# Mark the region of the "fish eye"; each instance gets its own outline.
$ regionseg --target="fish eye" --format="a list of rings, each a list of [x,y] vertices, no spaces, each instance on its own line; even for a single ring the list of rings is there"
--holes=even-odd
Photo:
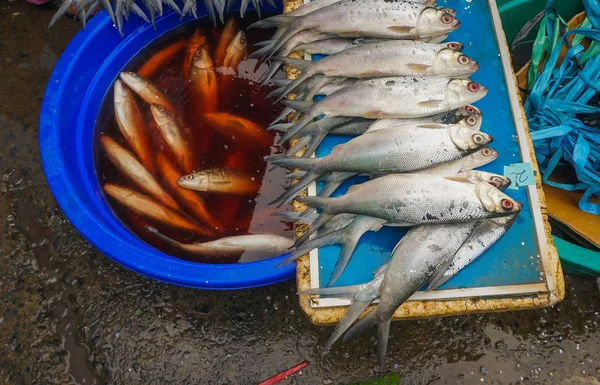
[[[506,210],[512,210],[514,207],[514,205],[512,201],[508,199],[502,199],[500,203],[501,203],[501,207]]]
[[[502,179],[496,176],[492,176],[490,179],[490,181],[488,183],[497,188],[500,188],[503,184],[503,183]]]
[[[465,65],[469,64],[471,60],[466,56],[464,55],[460,55],[458,58],[458,60],[459,64],[464,65]]]
[[[492,154],[492,150],[490,148],[486,147],[487,148],[483,148],[481,152],[482,154],[483,155],[487,157],[487,156],[491,156]]]
[[[448,48],[449,48],[453,50],[457,50],[459,49],[459,45],[456,43],[450,43],[448,44]]]
[[[475,117],[471,116],[466,119],[466,123],[470,126],[475,126],[477,123],[477,119]]]
[[[450,24],[453,22],[454,18],[454,17],[447,13],[444,13],[441,18],[441,22],[444,24]]]
[[[479,144],[483,144],[485,142],[485,138],[481,134],[477,133],[472,135],[472,140],[473,138],[474,143]]]
[[[162,105],[156,104],[156,108],[159,112],[163,112],[165,109]]]
[[[468,82],[467,89],[471,92],[475,92],[479,91],[481,87],[478,83],[474,82],[470,82],[469,84]]]
[[[194,176],[190,174],[185,176],[184,175],[184,180],[189,181],[193,180],[194,178]]]
[[[465,106],[465,109],[467,112],[472,114],[475,113],[475,109],[474,107],[469,105],[470,106]]]
[[[242,44],[246,44],[247,42],[246,36],[244,35],[242,35],[240,39],[240,43]]]

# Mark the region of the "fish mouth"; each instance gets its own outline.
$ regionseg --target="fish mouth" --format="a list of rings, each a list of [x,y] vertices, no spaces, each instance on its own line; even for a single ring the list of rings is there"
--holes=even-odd
[[[477,63],[475,63],[471,65],[470,69],[472,72],[476,72],[477,71],[480,69],[480,65]]]

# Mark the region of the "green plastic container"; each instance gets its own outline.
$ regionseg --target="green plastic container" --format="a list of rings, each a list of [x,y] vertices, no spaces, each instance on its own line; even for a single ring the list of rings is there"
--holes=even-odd
[[[548,0],[496,0],[502,21],[506,37],[509,45],[513,42],[515,36],[523,26],[546,6]],[[575,15],[583,11],[584,8],[581,0],[554,0],[552,5],[566,22]],[[537,33],[537,28],[534,28],[533,34]]]

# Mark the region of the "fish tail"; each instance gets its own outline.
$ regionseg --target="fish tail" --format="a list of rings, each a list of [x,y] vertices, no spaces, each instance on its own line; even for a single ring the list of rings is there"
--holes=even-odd
[[[298,292],[298,295],[317,295],[329,297],[352,297],[362,287],[361,283],[356,285],[342,286],[321,288],[317,288],[309,289]]]
[[[313,172],[309,172],[295,184],[288,189],[285,193],[271,203],[272,204],[277,204],[279,207],[284,204],[292,200],[303,190],[311,183],[319,177],[319,175]],[[301,158],[295,158],[298,159],[303,159]]]
[[[325,208],[330,198],[326,198],[314,196],[301,196],[303,197],[298,197],[298,201],[307,205],[311,207],[319,209],[321,208]]]
[[[259,49],[252,53],[248,55],[248,58],[256,58],[261,57],[268,54],[276,43],[276,41],[270,40],[269,40],[261,42],[256,44],[262,44],[260,49]]]
[[[279,124],[274,124],[268,127],[267,130],[270,131],[275,131],[286,132],[292,125],[293,127],[293,123],[283,123]]]
[[[294,243],[293,247],[298,247],[308,240],[311,235],[325,225],[333,216],[332,214],[322,213],[312,222],[306,232],[300,237]]]
[[[272,91],[268,94],[267,95],[265,99],[269,99],[276,96],[279,96],[281,93],[285,88],[286,87],[279,87]],[[286,109],[289,109],[289,107],[286,107]]]
[[[303,213],[298,212],[294,211],[284,211],[282,212],[275,212],[270,215],[280,217],[285,220],[290,221],[296,221],[307,225],[311,223],[318,218],[318,213],[310,213],[310,215],[304,216]]]
[[[359,240],[366,231],[359,228],[357,232],[355,227],[352,224],[338,231],[343,231],[343,235],[341,238],[342,247],[336,265],[327,285],[330,286],[336,282],[342,274],[351,258]]]
[[[261,85],[265,85],[270,82],[268,81],[273,81],[272,77],[277,73],[282,64],[281,62],[273,62],[269,69],[260,79]]]
[[[290,84],[282,91],[277,101],[279,101],[292,92],[306,80],[312,76],[312,72],[309,67],[305,65],[302,69],[302,73]],[[285,64],[289,64],[289,62],[293,62],[304,63],[304,62],[311,63],[310,61],[288,58],[279,58],[279,60]],[[311,106],[309,102],[308,107],[304,107],[307,109]],[[297,64],[292,66],[297,67]]]
[[[314,118],[309,114],[304,115],[304,116],[294,123],[294,125],[287,130],[279,139],[277,145],[281,145],[288,140],[292,138],[305,126]]]
[[[340,322],[336,326],[333,332],[329,338],[322,351],[322,355],[326,355],[332,346],[351,326],[369,306],[372,301],[354,301],[349,307],[346,313]]]
[[[380,367],[383,367],[385,363],[385,357],[387,352],[387,348],[391,323],[391,318],[385,321],[378,320],[377,346],[378,359]]]
[[[347,341],[352,338],[362,333],[369,328],[373,326],[377,323],[376,313],[375,309],[374,309],[357,322],[351,327],[348,330],[343,339],[343,341]]]
[[[272,28],[276,27],[281,28],[288,27],[294,22],[296,18],[292,16],[280,15],[276,15],[256,22],[250,25],[247,29],[262,28]],[[247,0],[243,0],[247,4]]]
[[[302,156],[303,157],[310,157],[316,150],[326,136],[328,134],[324,133],[319,133],[311,137],[311,140],[306,150]]]
[[[131,8],[133,12],[141,18],[147,23],[151,22],[150,21],[149,19],[140,7],[135,3],[133,3]]]
[[[254,44],[255,47],[264,47],[271,44],[274,44],[274,40],[263,40],[265,41],[261,41]],[[249,57],[251,57],[250,55]]]
[[[297,168],[305,170],[309,170],[317,160],[316,158],[312,158],[308,159],[298,157],[276,156],[274,157],[269,157],[268,161],[274,164],[292,169]]]
[[[74,2],[74,0],[63,0],[62,4],[56,12],[52,18],[49,24],[49,28],[53,26],[67,11]]]
[[[328,181],[319,192],[318,195],[320,197],[330,197],[339,187],[343,182],[337,181]]]
[[[312,101],[294,100],[296,99],[292,100],[282,100],[282,104],[302,113],[307,113],[310,108],[314,103]]]
[[[310,136],[304,136],[306,137],[299,138],[297,142],[290,148],[288,150],[286,153],[287,156],[293,156],[297,153],[303,148],[310,142],[311,138]]]
[[[278,79],[274,79],[270,82],[279,87],[284,87],[292,83],[293,80],[292,79],[282,78],[276,78]]]
[[[275,123],[288,118],[289,115],[291,119],[294,116],[290,116],[290,114],[294,114],[297,112],[293,109],[288,107],[285,107],[281,112],[271,123],[271,125]]]
[[[305,176],[307,172],[308,171],[301,170],[287,174],[285,178],[288,179],[299,179]]]
[[[113,25],[116,21],[114,13],[112,7],[110,3],[110,0],[100,0],[100,2],[107,13],[109,17],[113,23]]]

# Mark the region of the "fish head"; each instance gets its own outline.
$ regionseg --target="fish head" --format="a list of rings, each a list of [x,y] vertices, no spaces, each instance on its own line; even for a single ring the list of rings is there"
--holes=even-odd
[[[444,48],[437,52],[434,62],[434,73],[444,76],[458,76],[471,74],[479,69],[479,65],[473,60],[459,51],[454,50],[450,48]]]
[[[446,42],[448,43],[444,43],[444,44],[446,47],[455,51],[462,51],[464,47],[464,44],[459,42]]]
[[[236,51],[247,52],[248,48],[248,43],[246,34],[242,31],[239,31],[235,36],[230,45],[228,49],[235,49]]]
[[[458,108],[477,101],[483,98],[487,93],[487,88],[469,79],[451,79],[446,86],[446,99],[451,108]]]
[[[480,116],[468,116],[456,123],[458,125],[469,128],[473,130],[480,130],[482,121],[482,117]]]
[[[178,185],[182,187],[192,189],[198,191],[207,191],[209,186],[209,177],[208,173],[204,172],[196,172],[194,173],[188,174],[181,177],[178,181]]]
[[[459,125],[448,125],[448,133],[455,146],[460,149],[470,153],[485,146],[493,141],[493,138],[488,134]]]
[[[417,21],[417,30],[419,37],[424,37],[440,35],[456,30],[461,23],[451,14],[442,9],[428,8],[422,9]]]
[[[195,68],[202,69],[209,69],[213,68],[213,64],[209,54],[207,50],[202,46],[200,46],[194,55],[194,57],[192,63]]]
[[[477,107],[471,105],[467,105],[461,107],[456,110],[455,116],[458,120],[462,120],[463,118],[471,116],[482,117],[482,113],[481,112]]]
[[[498,152],[490,147],[484,147],[476,152],[466,157],[462,167],[463,171],[464,170],[474,169],[485,165],[490,163],[494,160],[499,156]]]
[[[172,122],[175,118],[173,114],[163,106],[155,103],[151,105],[150,109],[156,123],[160,126]]]
[[[514,200],[487,182],[478,182],[476,186],[476,193],[480,201],[487,211],[493,214],[493,216],[503,216],[513,214],[520,212],[522,208],[522,204]]]
[[[118,79],[115,82],[113,89],[114,91],[114,103],[121,103],[128,102],[132,100],[132,95],[130,90],[128,86],[122,81]]]
[[[119,76],[120,78],[126,85],[137,93],[138,93],[147,87],[147,80],[143,78],[137,74],[133,72],[127,71],[122,71]]]
[[[470,180],[476,182],[485,182],[493,186],[499,190],[503,190],[507,188],[511,183],[510,179],[506,177],[501,175],[478,170],[467,170],[463,172],[465,177]]]
[[[442,7],[443,8],[438,8],[438,9],[447,13],[453,16],[456,16],[456,11],[455,9]]]

